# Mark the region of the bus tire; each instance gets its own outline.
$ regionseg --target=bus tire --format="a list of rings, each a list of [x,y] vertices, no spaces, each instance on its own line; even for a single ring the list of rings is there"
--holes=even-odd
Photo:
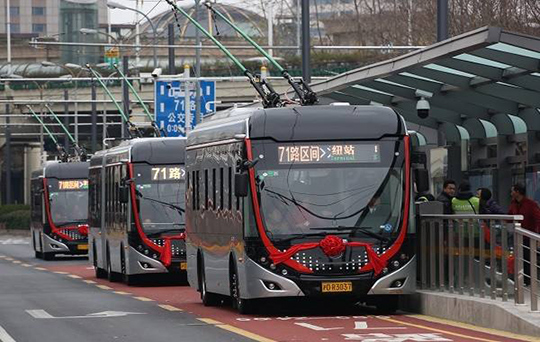
[[[42,253],[36,250],[34,251],[35,253],[35,258],[40,259],[42,259]]]
[[[42,252],[41,254],[43,258],[43,260],[50,261],[54,259],[55,255],[54,253],[50,252]]]
[[[202,261],[202,258],[199,258],[199,268],[200,294],[201,300],[204,306],[214,306],[218,305],[220,301],[218,295],[213,293],[208,292],[207,289],[204,264]]]
[[[375,305],[378,311],[383,314],[394,314],[399,308],[399,296],[397,295],[385,295],[387,296],[382,296],[378,298],[377,297],[376,303]]]
[[[103,279],[107,278],[107,272],[103,269],[98,267],[97,256],[97,251],[96,246],[94,241],[93,248],[93,264],[95,272],[95,277],[99,279]]]
[[[253,300],[249,300],[241,298],[239,279],[236,264],[231,260],[230,267],[230,288],[231,294],[230,294],[232,302],[232,307],[237,310],[241,314],[250,314],[254,312]]]
[[[121,280],[118,273],[113,271],[112,270],[111,262],[110,259],[110,255],[108,251],[107,254],[107,277],[108,281],[113,282],[117,282]]]

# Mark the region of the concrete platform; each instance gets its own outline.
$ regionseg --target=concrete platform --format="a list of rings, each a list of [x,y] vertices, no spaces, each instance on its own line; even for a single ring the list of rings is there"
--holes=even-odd
[[[449,293],[419,290],[418,294],[404,298],[401,306],[403,310],[435,317],[452,320],[488,328],[502,330],[518,334],[533,336],[537,336],[540,342],[540,312],[531,312],[528,297],[525,305],[515,305],[512,298],[507,302],[502,302],[500,299],[496,300]]]

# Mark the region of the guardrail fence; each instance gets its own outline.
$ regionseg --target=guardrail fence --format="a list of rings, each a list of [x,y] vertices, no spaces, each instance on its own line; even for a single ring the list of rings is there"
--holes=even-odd
[[[539,284],[540,235],[521,228],[520,222],[524,218],[520,215],[442,215],[429,214],[421,215],[419,236],[420,240],[420,260],[419,277],[421,289],[463,294],[507,301],[511,297],[517,305],[530,305],[531,311],[538,311]]]

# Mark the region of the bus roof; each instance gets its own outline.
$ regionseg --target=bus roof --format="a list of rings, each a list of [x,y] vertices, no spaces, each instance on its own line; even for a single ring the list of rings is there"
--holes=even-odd
[[[114,156],[121,156],[126,158],[130,157],[130,162],[145,162],[151,164],[184,164],[186,139],[174,137],[157,137],[155,138],[137,138],[124,141],[118,146],[108,149],[99,151],[94,154],[90,161],[90,166],[101,166],[105,156],[107,164],[119,160]]]
[[[223,140],[234,139],[237,134],[245,134],[252,139],[263,138],[269,138],[278,141],[340,140],[373,140],[388,136],[403,136],[407,134],[404,122],[400,115],[390,108],[381,106],[311,106],[264,109],[260,108],[235,108],[214,114],[207,119],[188,135],[188,146],[214,142]]]
[[[49,178],[68,179],[88,179],[88,174],[89,162],[68,162],[52,161],[48,161],[39,169],[32,172],[32,179],[43,177]]]

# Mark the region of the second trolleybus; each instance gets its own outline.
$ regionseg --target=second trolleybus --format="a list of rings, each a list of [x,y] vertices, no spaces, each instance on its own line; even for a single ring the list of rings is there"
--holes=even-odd
[[[274,109],[238,108],[218,113],[201,124],[189,134],[186,154],[187,184],[186,194],[188,278],[190,285],[198,290],[205,305],[217,304],[221,296],[230,296],[235,307],[241,312],[250,312],[254,298],[321,296],[346,296],[365,300],[387,311],[396,310],[398,295],[412,293],[415,288],[415,226],[412,202],[411,144],[404,119],[388,107],[348,106],[278,107]]]
[[[185,273],[187,266],[185,261],[184,208],[185,171],[184,166],[185,138],[140,138],[122,142],[119,146],[98,152],[90,159],[89,186],[89,220],[90,224],[89,245],[89,258],[95,269],[97,278],[107,278],[111,281],[124,280],[128,285],[137,280],[139,275],[152,274],[176,274]]]

